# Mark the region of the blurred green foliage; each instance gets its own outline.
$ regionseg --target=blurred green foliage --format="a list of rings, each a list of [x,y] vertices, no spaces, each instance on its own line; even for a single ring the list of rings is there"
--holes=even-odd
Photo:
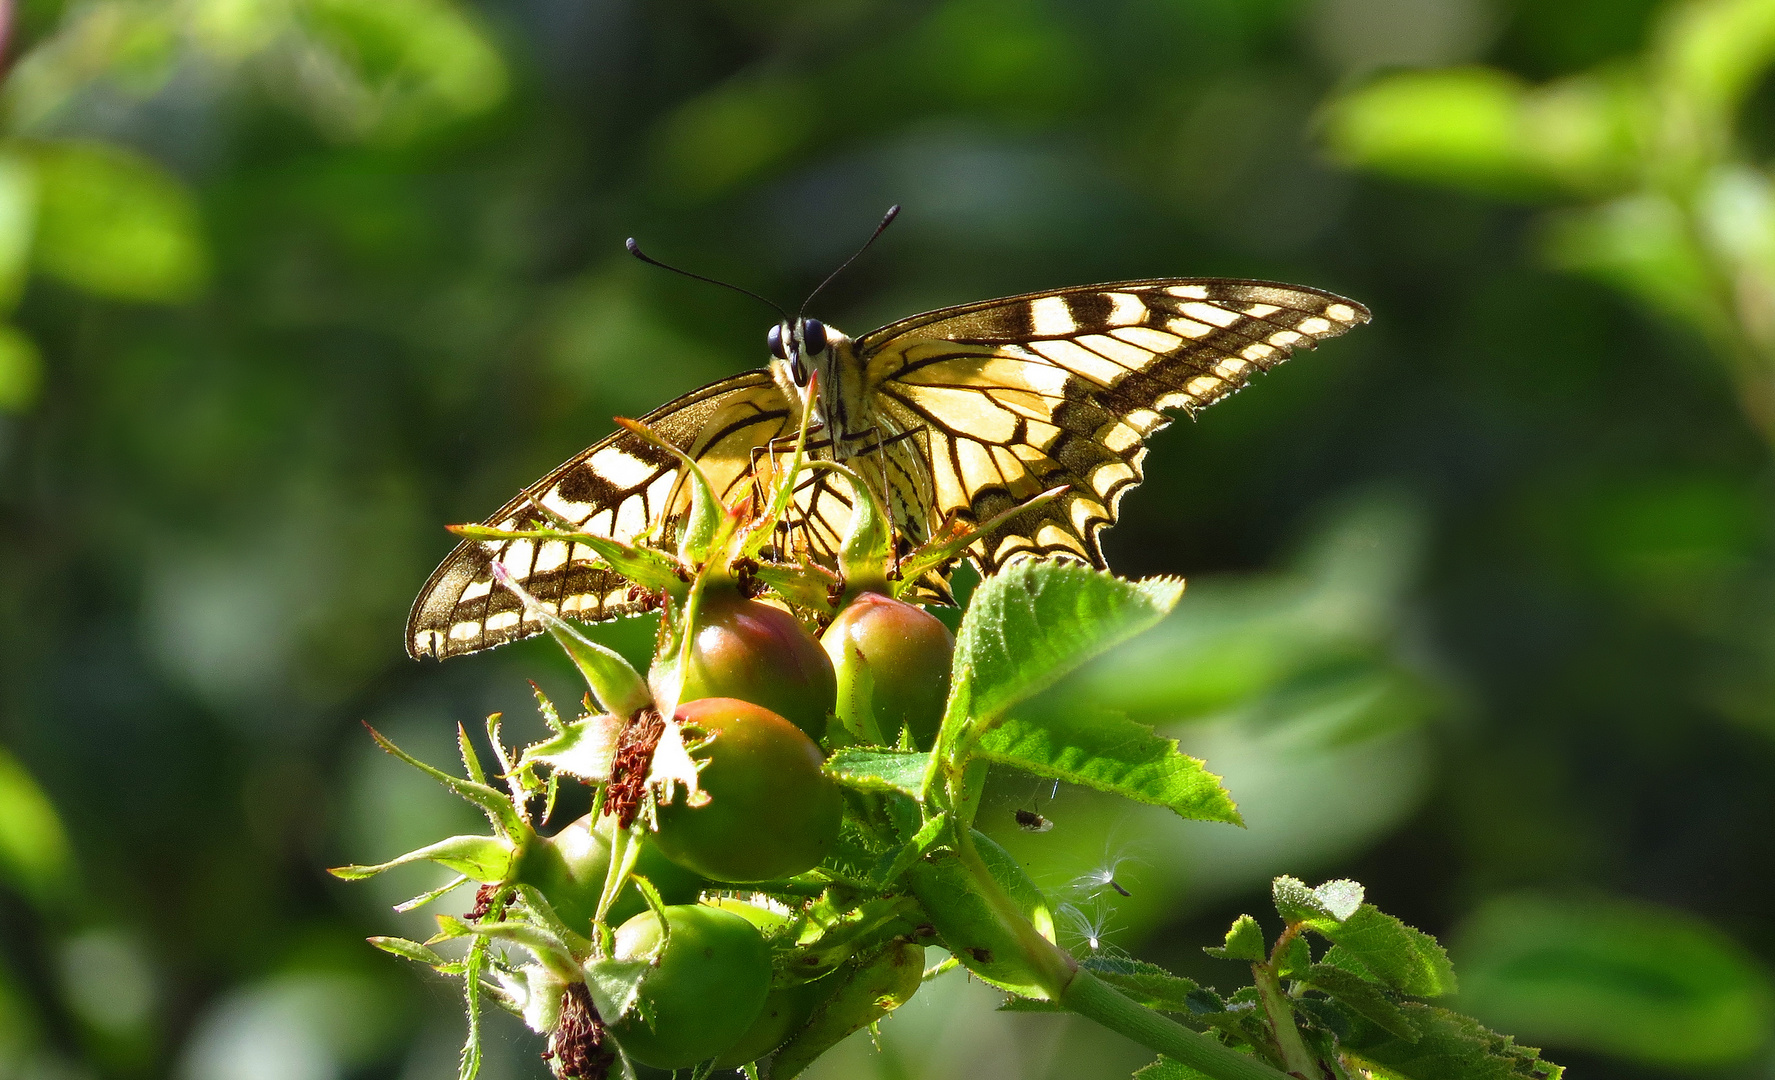
[[[332,885],[320,866],[388,857],[447,827],[452,805],[430,803],[360,732],[367,719],[422,757],[447,759],[453,725],[501,709],[531,724],[526,677],[570,701],[572,678],[543,647],[421,667],[399,652],[404,608],[450,541],[440,524],[478,518],[626,415],[762,359],[766,313],[739,298],[633,264],[620,240],[791,302],[825,277],[891,201],[907,211],[875,250],[823,295],[819,313],[854,333],[929,306],[1091,280],[1202,273],[1302,281],[1363,299],[1377,321],[1159,437],[1107,547],[1118,571],[1192,579],[1175,620],[1057,687],[1036,708],[1086,701],[1159,724],[1228,781],[1249,829],[1114,815],[1090,794],[998,776],[993,830],[1068,907],[1068,946],[1137,951],[1212,982],[1205,945],[1278,873],[1361,878],[1384,908],[1453,941],[1465,1007],[1592,1077],[1765,1077],[1772,1066],[1768,866],[1775,853],[1775,188],[1775,8],[1765,0],[1106,0],[853,0],[824,4],[754,0],[28,0],[16,5],[0,108],[0,823],[0,1077],[422,1077],[453,1069],[458,1006],[359,940],[426,929],[387,905],[440,882],[415,866],[356,890]],[[1151,1059],[1086,1025],[992,1012],[993,995],[952,978],[935,984],[885,1027],[880,1058],[861,1039],[821,1065],[827,1076],[1124,1077]],[[494,1021],[488,1075],[541,1076],[535,1045]],[[647,619],[600,632],[630,652],[647,649]],[[1038,806],[1054,830],[1019,833],[1016,808]]]

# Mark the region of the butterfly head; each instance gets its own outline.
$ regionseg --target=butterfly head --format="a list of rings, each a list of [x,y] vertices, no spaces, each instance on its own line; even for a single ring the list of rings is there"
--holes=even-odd
[[[849,340],[844,335],[815,318],[803,317],[773,325],[768,331],[767,344],[775,363],[796,388],[806,388],[814,371],[824,376],[839,345]]]

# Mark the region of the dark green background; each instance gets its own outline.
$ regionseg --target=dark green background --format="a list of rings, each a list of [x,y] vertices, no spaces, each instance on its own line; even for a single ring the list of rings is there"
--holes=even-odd
[[[450,543],[442,524],[478,518],[627,415],[763,359],[768,312],[741,297],[640,266],[621,251],[632,234],[658,256],[795,303],[898,201],[901,221],[819,300],[817,313],[854,334],[917,310],[1043,287],[1161,275],[1238,275],[1314,284],[1362,300],[1375,320],[1160,436],[1105,548],[1116,571],[1191,578],[1177,621],[1063,692],[1124,707],[1202,752],[1248,812],[1249,832],[1136,815],[1004,777],[988,821],[1057,893],[1103,857],[1126,855],[1130,902],[1067,892],[1098,945],[1163,959],[1230,990],[1244,975],[1199,956],[1241,910],[1264,916],[1270,874],[1359,877],[1380,906],[1448,940],[1470,990],[1457,1004],[1589,1077],[1773,1076],[1769,863],[1775,852],[1775,500],[1770,447],[1747,420],[1710,340],[1607,285],[1549,268],[1538,209],[1469,190],[1458,167],[1431,186],[1338,165],[1323,147],[1328,103],[1390,69],[1485,62],[1536,82],[1640,56],[1663,14],[1644,2],[1487,3],[1482,0],[955,0],[949,3],[569,0],[34,3],[15,26],[1,163],[38,177],[21,226],[0,212],[2,283],[22,282],[0,372],[0,737],[0,1078],[450,1076],[462,1018],[449,985],[362,945],[365,934],[427,932],[386,908],[433,879],[345,886],[322,867],[383,858],[474,821],[372,748],[360,720],[445,765],[455,724],[507,709],[515,738],[538,733],[525,678],[574,697],[561,661],[535,642],[437,666],[401,654],[406,605]],[[992,996],[952,975],[884,1026],[885,1057],[847,1044],[823,1076],[1112,1077],[1145,1063],[1130,1047],[1059,1018],[992,1015]],[[487,1076],[542,1076],[539,1039],[496,1022]],[[1775,93],[1754,92],[1730,158],[1755,167],[1774,143]],[[1040,804],[1055,831],[1019,837],[1009,810]]]

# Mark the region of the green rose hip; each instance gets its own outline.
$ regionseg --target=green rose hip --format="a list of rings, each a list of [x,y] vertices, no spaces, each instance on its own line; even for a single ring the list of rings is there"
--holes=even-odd
[[[641,1007],[607,1027],[624,1051],[634,1061],[660,1069],[683,1069],[726,1052],[748,1031],[759,1014],[771,987],[771,964],[767,945],[756,927],[738,915],[705,905],[676,905],[663,909],[669,929],[664,948],[641,978],[638,991]],[[614,955],[617,960],[650,959],[662,937],[659,916],[651,910],[631,918],[615,931]]]

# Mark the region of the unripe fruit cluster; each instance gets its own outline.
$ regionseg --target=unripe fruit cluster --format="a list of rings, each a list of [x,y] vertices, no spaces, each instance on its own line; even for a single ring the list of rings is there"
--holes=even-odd
[[[682,797],[657,809],[658,830],[643,847],[636,869],[662,892],[668,929],[665,947],[639,985],[644,1009],[609,1026],[631,1059],[661,1069],[683,1068],[715,1057],[728,1068],[767,1054],[795,1036],[822,1001],[840,994],[841,978],[773,987],[769,952],[756,922],[729,910],[694,903],[703,884],[758,884],[793,877],[817,867],[837,842],[844,803],[839,787],[820,769],[840,684],[870,690],[860,707],[869,711],[882,742],[928,746],[934,738],[947,688],[952,637],[942,624],[918,607],[869,593],[848,604],[818,641],[788,611],[729,592],[705,598],[686,653],[677,716],[708,802],[692,807]],[[568,926],[583,933],[594,914],[609,856],[608,827],[577,822],[525,857],[523,878],[541,888]],[[643,906],[631,885],[611,910],[617,959],[650,957],[660,942],[659,916]],[[671,672],[655,667],[656,684]]]

